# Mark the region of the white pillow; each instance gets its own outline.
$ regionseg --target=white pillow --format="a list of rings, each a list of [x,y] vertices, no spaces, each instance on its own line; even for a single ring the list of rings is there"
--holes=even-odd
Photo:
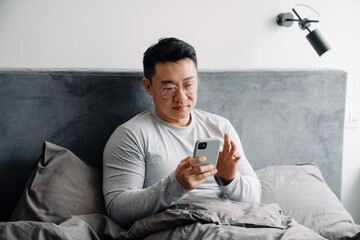
[[[352,217],[345,209],[337,197],[331,190],[326,183],[320,171],[316,165],[312,164],[307,164],[303,165],[285,165],[271,166],[256,170],[257,175],[261,182],[262,190],[261,202],[266,204],[271,203],[278,203],[286,216],[294,218],[299,223],[321,234],[325,235],[333,229],[346,226],[353,230],[351,234],[356,233],[360,231],[359,225],[355,225]]]

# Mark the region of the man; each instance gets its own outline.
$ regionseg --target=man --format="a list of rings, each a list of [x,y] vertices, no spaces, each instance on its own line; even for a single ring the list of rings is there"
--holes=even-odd
[[[110,138],[104,150],[104,162],[103,189],[107,211],[110,217],[124,227],[130,227],[134,221],[152,215],[169,207],[188,194],[195,194],[246,202],[259,202],[261,191],[260,183],[253,169],[244,155],[240,140],[234,128],[228,120],[217,115],[195,109],[199,85],[196,54],[194,48],[185,42],[174,38],[166,38],[147,49],[143,56],[144,76],[142,82],[148,94],[152,96],[155,108],[139,114],[116,129]],[[192,167],[207,160],[202,156],[196,158],[190,157],[197,139],[216,137],[224,140],[222,149],[219,153],[218,162],[216,167],[210,164],[197,167]]]

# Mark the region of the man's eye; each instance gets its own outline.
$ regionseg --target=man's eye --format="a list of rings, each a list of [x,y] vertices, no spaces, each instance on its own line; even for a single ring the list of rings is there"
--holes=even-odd
[[[184,84],[184,89],[191,90],[196,86],[193,84],[186,84],[185,86]]]
[[[176,87],[163,87],[163,91],[173,91],[175,88]]]

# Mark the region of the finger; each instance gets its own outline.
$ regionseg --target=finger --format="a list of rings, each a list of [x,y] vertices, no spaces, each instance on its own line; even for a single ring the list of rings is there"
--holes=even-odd
[[[235,153],[234,157],[234,161],[237,162],[241,159],[241,154],[237,152],[238,153]]]
[[[187,161],[193,157],[190,156],[188,156],[184,159],[180,161],[183,162],[183,163]]]
[[[206,157],[204,156],[198,156],[200,157],[192,158],[190,159],[186,165],[186,167],[190,168],[194,166],[195,165],[202,163],[206,161]]]
[[[217,169],[213,169],[213,170],[201,173],[202,174],[198,174],[194,176],[194,179],[197,180],[197,181],[206,179],[208,177],[215,175],[217,173]]]
[[[186,167],[190,166],[191,162],[190,164],[190,160],[193,158],[191,156],[187,156],[185,159],[181,160],[181,163],[180,161],[179,165],[181,164],[184,166],[182,167]]]
[[[227,132],[224,136],[224,139],[223,152],[228,153],[230,148],[229,134],[228,136]]]
[[[206,172],[211,171],[215,169],[215,166],[212,164],[208,164],[206,165],[202,165],[194,168],[193,171],[194,174],[201,174]]]
[[[234,155],[235,151],[236,153],[237,148],[235,142],[231,141],[230,142],[231,146],[230,155]]]

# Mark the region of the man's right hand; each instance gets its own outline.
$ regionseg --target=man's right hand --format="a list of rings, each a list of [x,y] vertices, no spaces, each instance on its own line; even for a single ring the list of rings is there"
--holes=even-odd
[[[210,164],[206,165],[202,165],[197,167],[193,167],[194,165],[205,162],[206,160],[205,156],[201,156],[199,157],[193,158],[189,155],[188,157],[182,160],[177,167],[175,174],[178,181],[184,188],[188,190],[192,190],[201,185],[205,181],[207,177],[215,175],[217,172],[217,170],[214,165]]]

